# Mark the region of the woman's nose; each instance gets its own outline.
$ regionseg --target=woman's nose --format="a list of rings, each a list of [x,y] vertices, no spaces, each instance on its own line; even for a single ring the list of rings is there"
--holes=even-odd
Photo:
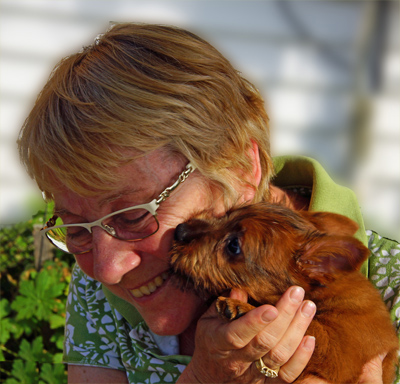
[[[124,275],[137,267],[141,263],[141,258],[136,251],[137,243],[120,240],[113,237],[108,234],[100,228],[93,228],[93,247],[91,252],[93,259],[93,278],[98,281],[105,284],[110,285],[118,284],[122,279]]]

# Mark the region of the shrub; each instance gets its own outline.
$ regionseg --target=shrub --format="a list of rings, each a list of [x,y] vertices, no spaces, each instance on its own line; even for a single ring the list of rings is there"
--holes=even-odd
[[[65,320],[65,306],[70,278],[70,272],[73,258],[57,250],[53,250],[53,258],[44,262],[40,268],[35,268],[34,245],[33,229],[35,224],[43,225],[44,212],[40,212],[29,221],[6,227],[0,229],[0,340],[1,382],[6,384],[27,383],[51,384],[67,382],[66,366],[62,364],[63,335]]]

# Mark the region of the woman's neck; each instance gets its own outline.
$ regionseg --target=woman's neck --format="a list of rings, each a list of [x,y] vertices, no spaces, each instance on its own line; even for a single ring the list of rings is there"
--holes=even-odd
[[[179,337],[179,350],[181,355],[193,356],[195,345],[195,336],[197,321],[195,321],[181,334],[177,337]]]

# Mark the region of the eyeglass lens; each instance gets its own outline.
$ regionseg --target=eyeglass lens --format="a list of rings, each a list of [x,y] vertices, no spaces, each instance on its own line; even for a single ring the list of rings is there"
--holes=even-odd
[[[159,225],[155,216],[145,209],[139,208],[133,208],[133,209],[111,216],[102,222],[101,225],[109,234],[121,240],[132,241],[143,239],[157,232]],[[53,228],[47,231],[46,235],[53,244],[65,251],[76,254],[88,251],[92,248],[92,242],[93,236],[89,229],[83,226],[75,225],[66,226],[59,228]],[[64,225],[59,217],[54,225]]]

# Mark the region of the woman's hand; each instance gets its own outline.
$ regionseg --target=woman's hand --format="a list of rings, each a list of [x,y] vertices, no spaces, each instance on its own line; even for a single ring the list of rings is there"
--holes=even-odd
[[[382,363],[386,355],[381,355],[372,359],[366,364],[364,365],[362,374],[358,382],[360,384],[383,384],[383,368]]]
[[[315,313],[315,306],[313,302],[303,301],[305,291],[299,287],[291,287],[282,297],[275,307],[268,305],[264,305],[252,310],[239,319],[229,323],[219,319],[214,304],[198,321],[196,333],[195,350],[192,360],[179,379],[178,383],[263,383],[268,380],[255,366],[255,361],[262,358],[266,366],[272,369],[280,368],[279,377],[271,380],[276,384],[280,382],[292,382],[299,376],[307,364],[313,352],[315,345],[314,337],[304,335]],[[235,290],[230,293],[231,298],[247,301],[247,296],[243,291]]]

